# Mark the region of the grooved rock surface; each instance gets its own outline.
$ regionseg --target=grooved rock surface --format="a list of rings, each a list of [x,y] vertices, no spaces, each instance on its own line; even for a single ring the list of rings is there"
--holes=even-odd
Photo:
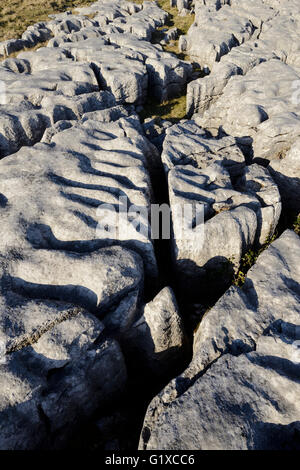
[[[0,407],[1,411],[0,449],[23,449],[64,447],[83,424],[122,396],[127,380],[125,361],[117,341],[111,338],[127,330],[139,318],[144,286],[144,271],[152,281],[157,275],[156,260],[148,229],[142,233],[138,232],[133,211],[131,220],[124,216],[120,226],[110,213],[118,215],[120,197],[125,198],[124,215],[133,207],[144,207],[147,214],[140,214],[141,222],[146,221],[151,199],[151,187],[148,170],[151,161],[155,156],[155,151],[143,135],[136,115],[119,107],[109,108],[110,118],[91,108],[82,109],[82,121],[59,121],[61,125],[47,131],[46,143],[40,143],[30,147],[24,147],[13,155],[1,160],[0,203],[1,220],[0,261],[0,295],[1,387]],[[104,204],[110,215],[108,227],[103,213],[96,210]]]
[[[197,296],[198,300],[206,297],[211,298],[231,283],[233,273],[239,266],[243,255],[252,247],[256,245],[263,245],[274,232],[281,214],[281,200],[279,192],[267,169],[257,165],[246,167],[243,174],[233,186],[230,176],[225,167],[227,162],[224,157],[225,164],[218,162],[209,165],[204,169],[195,168],[189,165],[177,165],[169,172],[168,177],[170,205],[172,217],[172,242],[173,256],[181,290],[188,292],[190,296]],[[195,215],[189,217],[189,211],[193,211]]]
[[[242,288],[231,287],[210,311],[206,313],[195,335],[194,342],[194,354],[191,364],[183,374],[172,381],[149,405],[139,446],[148,450],[183,449],[195,450],[224,449],[299,449],[299,427],[300,411],[298,402],[300,357],[295,343],[299,340],[300,316],[299,302],[300,298],[299,282],[300,278],[299,265],[300,239],[294,232],[287,231],[258,258],[256,265],[252,267]]]
[[[117,343],[113,340],[100,339],[103,326],[94,316],[82,311],[75,312],[65,304],[39,303],[28,302],[25,298],[19,309],[19,313],[32,321],[32,313],[38,308],[38,316],[46,318],[54,314],[56,318],[42,331],[35,330],[35,336],[28,334],[16,341],[0,366],[0,381],[1,385],[0,400],[0,449],[23,450],[39,448],[59,447],[66,444],[67,440],[81,423],[90,418],[97,408],[106,406],[119,396],[123,390],[126,382],[126,368],[122,353]]]
[[[196,19],[186,36],[181,36],[181,48],[188,51],[196,58],[205,71],[212,71],[206,78],[192,81],[188,86],[187,97],[187,114],[191,116],[196,113],[194,117],[197,123],[216,135],[226,133],[238,139],[251,155],[258,159],[272,160],[287,152],[299,134],[299,96],[300,70],[299,53],[300,41],[299,34],[300,10],[299,3],[294,0],[281,1],[267,0],[242,1],[235,0],[228,2],[196,2]],[[199,41],[206,45],[199,48]]]
[[[0,57],[16,51],[49,40],[46,47],[42,47],[35,51],[20,52],[16,58],[8,58],[0,64],[0,79],[5,89],[4,100],[6,105],[12,105],[8,109],[0,110],[0,158],[15,152],[25,145],[32,145],[41,140],[43,131],[57,121],[82,118],[81,107],[86,112],[112,107],[116,104],[129,104],[142,105],[150,94],[160,101],[164,101],[183,91],[192,73],[192,65],[179,59],[174,55],[163,51],[161,45],[155,45],[150,42],[153,32],[167,21],[168,14],[152,2],[145,2],[141,5],[134,5],[129,1],[97,1],[90,6],[78,9],[78,14],[74,15],[67,13],[53,15],[50,21],[36,24],[28,28],[21,39],[0,43]],[[115,101],[108,102],[106,91],[112,92]],[[84,15],[93,15],[91,19]]]
[[[228,170],[231,175],[235,176],[242,173],[245,165],[245,159],[234,138],[227,136],[220,139],[214,139],[210,137],[208,133],[193,121],[186,121],[167,128],[163,145],[162,160],[166,171],[167,171],[178,165],[191,165],[198,169],[205,168],[212,163],[220,160]]]

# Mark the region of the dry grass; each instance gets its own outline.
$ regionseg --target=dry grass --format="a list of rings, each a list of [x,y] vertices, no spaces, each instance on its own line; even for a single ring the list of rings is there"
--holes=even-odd
[[[20,38],[22,34],[27,28],[29,26],[37,22],[42,21],[49,20],[48,15],[53,13],[62,12],[68,10],[72,10],[75,6],[87,5],[94,2],[96,0],[6,0],[0,0],[0,41],[15,38]]]
[[[186,93],[183,96],[177,97],[171,99],[166,102],[160,103],[150,98],[148,100],[146,104],[144,105],[143,110],[140,114],[140,116],[143,121],[147,118],[159,118],[168,120],[175,123],[182,119],[186,118]]]
[[[186,92],[182,95],[171,99],[166,102],[159,103],[149,98],[140,116],[143,121],[147,118],[159,118],[168,120],[175,123],[186,117]],[[194,15],[180,16],[179,17],[177,8],[170,8],[170,0],[157,0],[158,5],[163,9],[169,13],[169,18],[166,24],[162,28],[158,28],[154,34],[152,40],[153,43],[157,43],[163,38],[163,29],[167,28],[169,29],[175,27],[178,29],[180,35],[186,34],[194,20]],[[178,47],[178,40],[172,42],[162,47],[165,51],[173,53],[179,58],[183,60],[189,60],[188,56],[179,52]],[[133,0],[137,3],[143,3],[138,0]]]
[[[179,16],[177,8],[170,7],[170,0],[156,0],[160,7],[169,13],[169,18],[166,24],[162,28],[158,28],[156,32],[153,37],[153,42],[158,43],[162,38],[164,34],[160,30],[167,28],[169,29],[175,27],[178,29],[180,35],[186,34],[194,21],[194,15]],[[188,56],[184,54],[179,52],[178,47],[178,40],[175,40],[162,47],[165,51],[170,52],[176,55],[183,60],[189,60]]]
[[[0,15],[0,41],[15,38],[20,38],[27,27],[37,22],[49,20],[48,14],[72,10],[76,7],[92,3],[96,0],[6,0],[0,0],[6,6],[1,6]],[[141,115],[142,120],[148,117],[158,117],[176,122],[186,116],[186,96],[185,95],[171,99],[164,103],[159,103],[152,100],[148,100]],[[163,9],[169,13],[169,19],[166,25],[155,33],[152,42],[157,43],[161,39],[163,34],[160,30],[164,28],[178,28],[180,34],[186,34],[194,19],[194,15],[188,15],[183,17],[179,16],[177,8],[170,8],[170,0],[157,0],[158,5]],[[178,41],[173,41],[169,44],[164,46],[164,50],[175,54],[181,59],[188,60],[188,57],[178,52]],[[35,50],[47,45],[47,42],[38,44],[29,50]],[[144,0],[130,0],[138,4],[142,4]],[[10,55],[10,57],[15,57],[22,51],[19,51]]]

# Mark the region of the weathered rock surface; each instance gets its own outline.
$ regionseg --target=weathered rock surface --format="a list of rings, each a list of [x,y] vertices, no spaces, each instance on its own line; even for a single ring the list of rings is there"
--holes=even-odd
[[[255,26],[249,18],[246,12],[239,7],[236,9],[226,5],[216,11],[211,10],[209,7],[203,6],[196,9],[195,21],[189,30],[186,36],[181,36],[180,41],[180,50],[189,54],[200,66],[210,70],[215,61],[219,61],[221,57],[229,52],[232,48],[237,46],[250,39],[255,31]]]
[[[154,118],[146,118],[143,124],[143,129],[146,136],[151,143],[155,145],[160,152],[162,152],[163,145],[166,135],[166,130],[173,125],[169,120],[158,120]]]
[[[231,287],[213,308],[207,312],[199,327],[194,339],[194,356],[191,364],[184,374],[171,382],[149,405],[139,446],[148,450],[182,449],[186,450],[231,449],[299,449],[299,426],[300,412],[298,399],[300,358],[294,343],[299,340],[300,316],[299,264],[300,242],[299,237],[291,231],[287,231],[264,252],[248,273],[245,285],[241,288]]]
[[[132,356],[132,360],[140,375],[151,372],[153,375],[165,378],[171,375],[172,371],[180,365],[185,360],[186,339],[183,324],[173,291],[169,288],[164,288],[154,299],[153,301],[145,305],[141,316],[131,327],[125,335],[123,343],[127,355]]]
[[[278,159],[271,160],[268,168],[272,176],[279,188],[282,198],[284,206],[287,210],[291,210],[297,213],[300,213],[300,139],[298,138],[288,151]]]
[[[197,123],[216,135],[225,133],[234,137],[247,148],[248,154],[258,159],[274,160],[287,151],[299,136],[299,53],[300,41],[299,36],[300,6],[293,0],[284,2],[271,0],[267,2],[260,0],[250,1],[214,2],[197,2],[195,22],[186,36],[181,38],[182,48],[187,50],[196,57],[203,68],[212,72],[206,78],[193,81],[188,85],[187,100],[187,112],[190,117],[195,112]],[[246,25],[241,18],[247,18],[254,28],[248,38]],[[220,19],[225,22],[226,28],[217,26]],[[199,47],[199,41],[206,41],[206,47]],[[246,30],[238,30],[243,23]],[[230,43],[230,32],[235,39]]]
[[[1,42],[0,43],[0,59],[10,55],[11,54],[20,51],[26,47],[30,48],[36,46],[38,43],[45,42],[51,38],[52,34],[52,30],[49,24],[47,24],[44,22],[40,22],[33,25],[29,26],[26,30],[22,35],[22,38],[18,39],[13,39]]]
[[[136,118],[120,118],[116,123],[97,122],[91,119],[56,134],[52,137],[51,144],[38,144],[31,148],[22,148],[12,159],[8,158],[1,162],[1,187],[0,192],[6,202],[3,208],[1,217],[4,236],[0,242],[5,250],[26,246],[25,241],[41,248],[64,249],[81,252],[89,252],[104,246],[116,244],[124,244],[140,252],[145,260],[145,268],[151,277],[156,276],[156,264],[153,247],[147,226],[147,220],[151,197],[151,186],[149,180],[147,154],[152,153],[152,147],[139,132]],[[144,230],[139,231],[134,217],[140,217],[140,222],[145,224]],[[119,204],[124,207],[124,215],[119,217]],[[132,211],[132,221],[126,220],[127,211]],[[139,216],[137,212],[139,207],[144,209]],[[23,213],[21,225],[19,216]],[[15,194],[23,194],[21,199]],[[111,216],[110,222],[106,210]],[[105,223],[112,224],[105,228]]]
[[[224,132],[237,138],[240,143],[251,146],[255,158],[271,159],[275,158],[282,152],[289,148],[299,134],[299,106],[292,100],[293,87],[300,77],[294,68],[278,60],[270,60],[254,67],[247,75],[231,77],[221,96],[203,115],[196,118],[197,124],[209,130],[215,135],[220,132]],[[272,84],[268,83],[266,79],[272,73]]]
[[[127,374],[123,355],[117,342],[106,337],[118,336],[129,328],[139,318],[144,286],[144,269],[151,280],[156,278],[157,270],[153,246],[149,236],[149,229],[139,232],[135,223],[136,217],[140,217],[139,223],[146,223],[151,197],[148,167],[154,152],[152,146],[142,135],[140,124],[136,116],[120,117],[127,111],[115,107],[115,121],[106,122],[100,111],[84,112],[94,108],[82,109],[83,122],[65,120],[44,138],[46,142],[23,148],[13,155],[1,160],[0,203],[1,220],[0,263],[0,339],[7,352],[1,365],[1,412],[0,447],[4,449],[18,449],[49,448],[65,446],[72,433],[95,413],[119,399],[125,387]],[[118,215],[120,197],[124,197],[124,217],[119,221],[112,217],[111,213]],[[143,214],[132,212],[132,218],[125,217],[132,206],[145,209]],[[103,204],[110,213],[106,223],[102,213],[96,212]]]
[[[282,198],[285,211],[299,211],[299,154],[300,12],[298,0],[170,0],[180,15],[195,14],[195,21],[186,35],[179,38],[179,50],[191,58],[187,63],[162,48],[181,31],[166,26],[169,15],[151,0],[138,4],[125,0],[100,0],[76,11],[53,14],[50,20],[30,26],[20,39],[0,43],[0,57],[45,43],[39,50],[23,52],[0,63],[0,294],[0,449],[64,448],[80,428],[96,416],[105,449],[119,449],[120,422],[128,440],[131,423],[138,427],[145,399],[163,389],[149,406],[139,447],[149,449],[242,449],[299,448],[299,359],[296,348],[299,337],[299,237],[288,230],[263,253],[249,272],[242,288],[229,287],[246,251],[259,249],[274,234],[280,218]],[[142,123],[137,114],[152,100],[163,102],[182,94],[187,86],[187,119],[174,125],[168,120],[151,118]],[[169,202],[171,212],[170,233],[160,233],[155,249],[151,224],[152,203]],[[194,336],[193,358],[188,368],[164,388],[166,383],[186,368],[191,350],[185,331],[190,331],[194,319],[203,318]],[[160,44],[150,42],[157,27],[165,34]],[[163,221],[167,230],[169,208],[165,203]],[[139,416],[130,416],[133,401]],[[181,318],[174,291],[182,308]],[[206,305],[215,305],[203,315]]]
[[[244,43],[238,47],[234,47],[230,52],[222,57],[219,62],[215,62],[212,67],[211,72],[208,76],[193,81],[188,84],[187,93],[187,114],[190,116],[195,113],[201,114],[209,108],[222,94],[224,89],[232,76],[239,75],[245,75],[253,68],[261,63],[272,59],[276,59],[277,55],[266,47],[262,41],[255,40]]]
[[[137,52],[142,55],[147,70],[149,83],[149,93],[159,101],[163,101],[167,100],[181,92],[192,74],[192,65],[175,57],[174,55],[164,52],[161,46],[151,44],[145,41],[140,40],[131,34],[120,33],[110,35],[110,40],[112,44],[116,44],[132,51]]]
[[[0,449],[25,450],[39,448],[60,447],[66,444],[79,425],[91,417],[96,410],[104,407],[120,396],[126,383],[126,367],[120,347],[114,340],[101,339],[103,325],[91,314],[72,309],[65,304],[56,304],[48,302],[35,302],[23,299],[19,306],[15,305],[14,312],[20,314],[27,323],[28,333],[14,339],[7,354],[0,365],[1,396],[0,403],[1,424],[0,429]],[[17,325],[7,311],[1,309],[4,323],[11,321],[11,328]],[[39,319],[43,318],[45,323],[38,328],[32,315],[34,312]],[[53,317],[52,321],[46,322],[49,317]]]
[[[78,15],[73,15],[69,12],[52,16],[51,21],[32,25],[24,34],[24,39],[20,39],[14,46],[2,45],[3,56],[22,48],[32,46],[50,39],[47,47],[42,47],[36,51],[21,52],[16,59],[9,58],[2,62],[0,70],[0,78],[5,86],[5,105],[12,105],[12,108],[0,109],[0,157],[6,156],[17,151],[24,145],[32,145],[40,140],[45,130],[59,120],[73,120],[83,117],[76,107],[76,100],[85,103],[91,94],[102,103],[96,106],[84,108],[86,112],[112,107],[116,104],[129,104],[140,105],[144,103],[149,95],[154,95],[157,100],[164,101],[183,91],[192,73],[192,66],[169,53],[164,52],[161,46],[150,43],[153,31],[167,21],[168,14],[152,2],[145,2],[141,5],[134,5],[130,2],[114,0],[114,1],[99,1],[88,7],[81,8]],[[115,102],[106,100],[104,90],[113,94]],[[92,19],[83,15],[93,15]],[[28,116],[28,106],[31,111]]]
[[[245,174],[236,182],[236,188],[243,192],[258,198],[262,207],[257,213],[258,221],[257,240],[256,240],[259,245],[263,245],[275,232],[280,217],[282,205],[281,202],[281,197],[277,186],[270,175],[269,171],[260,165],[255,164],[245,167]]]
[[[258,165],[247,166],[237,183],[233,186],[228,172],[225,167],[226,163],[225,158],[225,165],[220,162],[215,162],[202,169],[195,168],[190,165],[177,165],[168,173],[169,195],[172,218],[172,241],[173,257],[177,272],[180,289],[190,296],[196,296],[197,300],[212,299],[218,291],[221,294],[231,280],[233,273],[239,266],[243,255],[252,247],[258,244],[264,244],[269,236],[273,235],[278,222],[281,211],[280,194],[268,171]]]
[[[214,162],[221,161],[228,170],[232,176],[242,174],[245,163],[245,159],[234,138],[229,136],[218,139],[210,138],[208,133],[197,125],[194,121],[185,121],[168,128],[166,131],[166,135],[163,146],[162,159],[166,172],[178,165],[190,165],[200,169],[205,168]]]

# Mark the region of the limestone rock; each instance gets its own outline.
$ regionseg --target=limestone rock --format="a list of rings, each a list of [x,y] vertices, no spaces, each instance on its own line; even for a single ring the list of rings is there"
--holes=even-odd
[[[258,244],[263,245],[273,236],[281,214],[281,198],[279,190],[277,186],[270,175],[269,171],[260,165],[254,164],[246,167],[244,175],[236,185],[242,192],[246,192],[255,196],[259,199],[262,208],[257,212],[258,220],[257,240]]]
[[[173,380],[150,404],[146,416],[139,446],[148,450],[181,449],[185,450],[236,449],[299,449],[299,422],[300,412],[297,397],[299,393],[299,374],[300,360],[295,344],[299,339],[300,317],[299,262],[300,244],[299,237],[288,230],[263,253],[248,273],[246,281],[242,288],[231,287],[213,308],[206,313],[195,335],[193,360],[184,374]]]
[[[206,67],[210,70],[215,62],[219,61],[222,56],[226,54],[234,47],[251,38],[254,32],[254,25],[243,11],[235,10],[226,5],[217,11],[212,11],[208,8],[204,7],[196,10],[196,14],[195,21],[189,30],[186,36],[181,36],[179,46],[181,51],[188,53],[202,67]]]
[[[230,79],[219,99],[201,116],[195,118],[197,124],[207,129],[216,136],[220,131],[233,136],[242,144],[252,145],[254,158],[274,159],[282,152],[289,148],[299,134],[299,117],[297,105],[291,98],[291,93],[295,81],[299,80],[299,75],[296,70],[278,60],[270,60],[256,66],[244,76],[235,76]],[[266,77],[272,73],[272,80],[271,84],[267,82]],[[286,77],[284,82],[282,76]]]
[[[111,123],[104,123],[88,120],[56,134],[52,137],[51,144],[39,144],[31,148],[22,148],[13,160],[1,160],[1,173],[0,192],[7,202],[2,211],[2,226],[6,235],[2,240],[4,250],[26,248],[28,242],[39,248],[63,249],[79,252],[90,252],[103,246],[124,245],[140,253],[145,261],[145,267],[150,277],[155,278],[157,273],[156,263],[148,219],[151,196],[151,188],[148,171],[147,152],[152,154],[152,148],[136,127],[136,121],[130,117]],[[19,177],[22,168],[27,168],[23,178]],[[119,216],[120,207],[124,208],[124,214]],[[23,198],[16,198],[14,194],[22,194]],[[19,220],[19,214],[23,214],[21,224]],[[143,225],[140,231],[138,221]]]
[[[66,442],[84,421],[90,418],[93,412],[104,407],[120,396],[126,383],[126,368],[120,348],[114,340],[100,340],[103,325],[94,317],[87,313],[73,310],[66,305],[56,305],[49,303],[29,304],[25,301],[20,308],[20,314],[32,322],[32,307],[38,310],[38,318],[47,317],[47,312],[53,310],[57,315],[56,319],[43,329],[35,330],[33,335],[24,335],[9,345],[10,349],[1,362],[0,369],[1,392],[0,403],[1,424],[0,429],[0,448],[4,450],[23,450],[47,448],[58,448],[66,444]],[[59,310],[61,318],[57,317]]]
[[[245,159],[241,151],[233,138],[229,136],[218,139],[209,138],[211,137],[193,121],[185,121],[185,122],[174,125],[166,130],[166,137],[163,145],[162,160],[166,173],[175,166],[180,165],[190,165],[200,169],[205,168],[214,162],[221,161],[228,170],[231,175],[235,176],[242,173],[245,165]]]
[[[268,168],[272,176],[279,188],[285,208],[296,212],[300,212],[300,140],[298,138],[287,153],[282,155],[282,158],[275,160],[271,160]]]
[[[132,362],[140,375],[152,373],[156,376],[164,378],[171,377],[171,372],[182,364],[185,358],[186,341],[182,318],[181,318],[173,291],[169,288],[164,288],[153,300],[144,306],[141,316],[131,327],[126,333],[122,342],[126,352],[126,356],[132,357]]]
[[[213,297],[217,292],[221,293],[231,280],[233,274],[238,268],[243,255],[253,246],[265,243],[268,237],[273,235],[278,222],[281,211],[281,199],[277,188],[268,171],[261,167],[255,166],[246,167],[244,175],[234,187],[229,175],[222,162],[216,162],[203,169],[198,169],[188,165],[174,167],[169,173],[168,177],[170,205],[172,217],[172,242],[173,256],[177,272],[180,288],[191,296],[196,296],[200,299]]]

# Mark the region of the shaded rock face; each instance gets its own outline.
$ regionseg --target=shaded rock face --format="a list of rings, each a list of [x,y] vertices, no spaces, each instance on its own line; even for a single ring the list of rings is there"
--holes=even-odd
[[[255,28],[252,22],[239,7],[236,11],[227,5],[217,11],[210,10],[210,8],[202,8],[196,9],[196,13],[195,22],[189,30],[186,36],[182,36],[180,40],[180,46],[181,50],[189,53],[201,66],[210,70],[214,62],[219,61],[221,57],[227,53],[234,47],[250,39],[254,32]]]
[[[145,137],[133,108],[123,107],[119,103],[139,103],[145,99],[148,85],[148,74],[145,64],[147,56],[160,57],[163,51],[145,42],[143,55],[134,50],[136,40],[123,54],[123,47],[112,45],[106,52],[102,47],[109,44],[98,24],[77,16],[63,15],[51,22],[54,37],[59,35],[66,48],[59,48],[55,37],[47,47],[36,52],[22,53],[18,59],[8,59],[2,64],[1,78],[8,77],[6,103],[1,116],[1,146],[2,156],[17,152],[11,159],[1,160],[1,341],[6,351],[1,368],[1,415],[0,448],[7,449],[53,448],[65,446],[72,434],[91,417],[120,399],[127,385],[127,368],[119,344],[113,337],[121,338],[143,312],[144,275],[154,280],[158,274],[153,246],[148,232],[139,233],[134,223],[124,219],[124,226],[118,228],[122,235],[110,228],[105,237],[97,235],[97,227],[101,220],[97,214],[98,205],[105,204],[117,209],[120,197],[127,198],[129,204],[150,209],[152,191],[149,176],[158,154]],[[169,307],[179,326],[173,334],[174,340],[166,340],[164,352],[159,364],[166,368],[169,360],[168,349],[176,344],[180,350],[181,325],[171,292],[163,310],[166,314]],[[168,317],[156,325],[156,334],[167,325]],[[114,16],[117,6],[107,5],[107,12]],[[111,56],[114,50],[116,63],[113,76]],[[156,25],[165,20],[166,15],[161,13]],[[162,11],[151,6],[153,16]],[[119,28],[112,33],[119,34],[123,31]],[[99,91],[100,83],[107,91]],[[41,144],[25,147],[41,140]],[[180,62],[172,59],[171,66]],[[96,61],[97,50],[102,53]]]
[[[52,15],[49,21],[32,25],[21,38],[0,44],[1,56],[48,40],[47,47],[21,53],[15,58],[6,58],[0,65],[0,361],[0,449],[65,448],[78,432],[96,421],[101,438],[97,446],[112,450],[134,448],[149,397],[153,398],[146,415],[139,448],[156,449],[282,449],[299,447],[299,407],[296,399],[299,385],[299,237],[288,229],[259,256],[241,288],[230,286],[247,253],[255,255],[276,232],[282,212],[299,211],[299,24],[300,12],[297,0],[226,0],[170,1],[182,16],[195,13],[195,21],[186,35],[179,38],[179,51],[191,57],[188,63],[151,42],[154,31],[167,25],[168,15],[151,0],[140,5],[126,0],[100,0],[76,11]],[[164,102],[183,93],[187,85],[187,118],[176,123],[151,117],[142,123],[138,115],[151,100]],[[153,234],[153,204],[164,204],[168,236],[160,231],[158,241]],[[181,31],[167,28],[162,44],[174,40]],[[194,333],[193,358],[190,350],[194,319],[201,322]],[[193,81],[199,67],[204,77]],[[185,220],[184,207],[192,209]]]
[[[135,367],[138,367],[138,371],[141,376],[145,372],[148,374],[150,370],[154,376],[166,377],[171,376],[174,368],[178,367],[178,363],[184,363],[187,342],[185,335],[183,323],[173,291],[169,288],[164,288],[152,301],[144,306],[142,315],[131,327],[124,336],[123,345],[129,355],[135,356]]]
[[[142,375],[152,375],[155,381],[164,382],[180,369],[186,349],[186,339],[183,324],[173,291],[167,288],[158,293],[156,286],[158,273],[149,220],[153,192],[150,178],[160,165],[159,152],[146,138],[135,110],[152,92],[158,100],[167,99],[184,88],[192,70],[192,66],[163,51],[162,47],[150,43],[152,32],[166,22],[168,15],[151,1],[138,6],[123,0],[109,1],[102,0],[78,11],[78,16],[68,13],[53,15],[50,21],[36,24],[24,33],[22,39],[1,44],[0,52],[3,56],[48,40],[48,47],[20,53],[17,58],[7,58],[0,65],[1,94],[0,117],[0,153],[1,159],[0,196],[1,227],[0,248],[0,378],[1,384],[0,411],[0,449],[60,448],[67,446],[73,435],[96,416],[100,416],[126,398],[132,380],[142,388]],[[142,370],[137,370],[131,352],[135,347],[143,359]],[[157,294],[152,303],[146,302]]]
[[[299,281],[299,260],[300,246],[299,237],[288,230],[259,257],[257,263],[249,272],[243,289],[232,287],[205,316],[195,335],[194,342],[194,355],[191,363],[183,375],[173,380],[149,405],[139,446],[149,450],[164,449],[295,449],[300,447],[298,437],[300,412],[297,397],[299,393],[299,355],[295,345],[299,337],[299,302],[300,298]]]
[[[137,312],[143,285],[143,263],[139,256],[121,247],[101,248],[92,247],[80,246],[84,242],[76,224],[62,214],[61,224],[70,228],[63,233],[70,239],[63,241],[55,237],[55,225],[59,227],[59,204],[54,195],[46,194],[47,184],[36,164],[35,181],[42,181],[45,200],[37,199],[39,191],[30,170],[29,158],[27,169],[27,182],[24,174],[22,189],[17,196],[20,205],[13,203],[14,196],[2,186],[1,193],[6,202],[1,215],[4,230],[1,239],[1,344],[7,349],[1,365],[1,415],[0,448],[5,449],[23,449],[60,447],[66,445],[72,433],[98,410],[118,399],[126,386],[127,374],[124,358],[118,343],[112,339],[106,339],[105,327],[108,322],[107,316],[115,317],[121,308],[122,315],[119,327],[132,323]],[[39,218],[47,215],[54,218],[46,223]],[[21,215],[25,206],[31,208],[26,217]],[[57,206],[57,216],[53,211],[53,205],[47,205],[46,200]],[[59,245],[51,247],[51,240]],[[11,167],[11,178],[14,171]],[[32,192],[31,200],[29,186]]]
[[[19,308],[19,314],[30,317],[30,307],[38,308],[39,316],[49,317],[51,313],[56,317],[48,331],[35,331],[37,341],[32,345],[32,336],[26,335],[15,340],[13,347],[4,364],[0,365],[1,397],[1,416],[0,445],[1,449],[14,449],[23,450],[37,448],[61,447],[65,445],[78,425],[90,418],[95,409],[105,406],[121,394],[126,382],[126,369],[124,359],[118,343],[113,340],[100,339],[103,326],[95,317],[81,311],[74,315],[74,311],[63,304],[25,302]]]
[[[126,199],[125,215],[132,206],[145,208],[147,218],[152,198],[150,175],[158,157],[156,148],[144,137],[141,125],[133,109],[115,104],[113,96],[106,91],[103,106],[79,107],[77,119],[59,120],[45,131],[41,144],[23,148],[13,155],[1,160],[1,233],[0,282],[1,290],[0,341],[4,348],[0,375],[3,384],[0,405],[3,422],[0,432],[0,448],[7,449],[58,448],[66,446],[73,433],[91,418],[119,401],[128,385],[126,363],[136,363],[130,352],[135,347],[143,359],[143,374],[152,374],[160,380],[171,370],[178,370],[186,346],[184,329],[173,292],[169,289],[162,291],[151,304],[144,305],[144,280],[153,284],[157,277],[157,264],[149,229],[140,232],[134,218],[124,216],[121,221],[109,216],[109,226],[102,221],[102,214],[96,211],[105,204],[112,215],[119,213],[121,196]],[[131,336],[138,323],[145,326],[139,334]],[[124,357],[118,342],[126,344]],[[141,213],[139,224],[147,223]],[[69,104],[76,107],[76,101],[70,100]],[[142,373],[136,370],[137,381]]]
[[[201,292],[202,300],[210,287],[214,293],[225,288],[226,272],[218,270],[223,262],[230,260],[233,271],[247,250],[262,245],[273,232],[279,220],[282,200],[285,211],[298,211],[299,148],[299,53],[299,5],[294,1],[199,1],[187,6],[195,13],[195,21],[186,36],[180,36],[180,49],[191,56],[207,75],[189,83],[187,93],[187,114],[191,118],[167,129],[163,144],[162,159],[167,178],[172,219],[172,248],[180,292],[190,299],[191,293]],[[194,335],[193,359],[187,369],[164,388],[149,404],[140,440],[140,449],[154,450],[261,449],[299,449],[299,408],[297,398],[299,391],[299,280],[299,237],[288,229],[262,253],[249,271],[242,288],[231,286],[205,314]],[[177,207],[189,203],[196,209],[201,201],[203,227],[196,222],[187,228],[187,236],[183,239],[175,235],[181,230]]]
[[[300,139],[298,138],[282,158],[270,161],[268,168],[273,178],[276,182],[280,190],[285,208],[296,212],[300,212],[300,143]]]

